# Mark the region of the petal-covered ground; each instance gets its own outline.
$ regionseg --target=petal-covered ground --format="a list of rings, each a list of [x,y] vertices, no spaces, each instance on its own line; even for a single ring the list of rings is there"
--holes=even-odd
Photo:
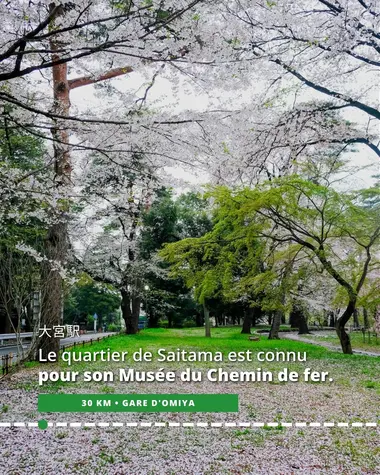
[[[0,422],[35,422],[42,418],[52,422],[109,422],[109,427],[50,427],[45,430],[35,428],[1,427],[0,473],[13,475],[54,474],[148,474],[152,475],[213,474],[322,474],[380,474],[380,359],[360,356],[345,357],[320,349],[333,357],[309,358],[307,363],[287,365],[283,363],[263,363],[263,368],[275,370],[285,366],[300,370],[309,367],[317,371],[329,371],[333,381],[324,383],[254,383],[250,382],[228,383],[149,383],[77,384],[38,387],[38,367],[24,369],[0,382]],[[70,393],[192,393],[239,393],[239,413],[184,413],[63,413],[41,414],[37,412],[38,392],[58,392]],[[143,422],[193,422],[195,427],[140,427],[113,427],[111,423]],[[292,423],[293,427],[240,427],[240,423],[256,423],[260,422]],[[250,366],[246,363],[222,364],[228,370],[247,370]],[[321,422],[321,427],[295,427],[296,422]],[[104,363],[95,367],[117,371],[120,363]],[[354,422],[376,423],[378,427],[351,427]],[[152,364],[139,364],[139,368],[152,369]],[[208,422],[208,427],[196,427],[199,422]],[[323,427],[324,422],[334,422],[334,427]],[[336,427],[341,422],[349,422],[349,427]],[[234,427],[224,427],[225,422],[236,423]],[[215,422],[223,423],[222,427],[210,427]],[[175,369],[187,366],[180,362]]]

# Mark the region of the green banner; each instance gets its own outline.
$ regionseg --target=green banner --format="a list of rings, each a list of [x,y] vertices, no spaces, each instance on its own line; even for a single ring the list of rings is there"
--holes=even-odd
[[[194,395],[188,394],[40,394],[38,398],[38,408],[39,412],[238,412],[238,394],[198,394]]]

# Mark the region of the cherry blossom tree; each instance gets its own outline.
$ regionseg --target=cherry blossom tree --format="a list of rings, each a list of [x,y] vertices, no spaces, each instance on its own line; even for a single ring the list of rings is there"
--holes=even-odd
[[[147,269],[155,266],[140,257],[138,245],[144,212],[149,207],[158,183],[152,166],[149,168],[143,155],[136,152],[127,163],[120,158],[110,162],[107,157],[97,154],[93,156],[92,163],[83,179],[83,211],[70,231],[72,235],[82,235],[80,239],[76,238],[77,243],[76,256],[76,264],[96,280],[111,284],[120,291],[122,299],[122,311],[127,334],[137,333],[143,287],[143,279]]]
[[[376,310],[374,318],[374,330],[377,335],[379,335],[380,333],[380,315],[379,306]]]
[[[336,0],[312,0],[300,3],[290,0],[268,1],[260,0],[254,4],[245,0],[237,0],[225,3],[219,11],[229,19],[223,38],[232,46],[239,60],[248,66],[240,69],[249,73],[256,67],[256,75],[265,72],[279,93],[285,87],[297,85],[311,89],[335,103],[327,105],[326,110],[352,108],[362,112],[368,120],[380,119],[380,113],[377,107],[377,69],[380,65],[380,57],[379,13],[376,3],[357,0],[350,0],[343,2]],[[295,79],[295,83],[289,83],[286,78]]]
[[[377,76],[380,63],[378,25],[380,16],[374,3],[351,0],[345,2],[316,0],[301,3],[290,0],[249,2],[244,0],[218,3],[212,22],[208,16],[199,18],[199,30],[209,30],[208,42],[200,46],[195,36],[187,49],[191,52],[201,50],[202,54],[190,64],[186,62],[187,58],[177,58],[172,61],[194,77],[208,67],[208,75],[202,86],[226,91],[226,99],[220,99],[229,110],[222,124],[215,125],[210,134],[209,155],[221,157],[212,171],[216,181],[228,183],[228,179],[247,183],[252,175],[274,173],[280,176],[290,171],[292,160],[318,152],[334,143],[343,154],[354,144],[367,154],[379,157],[378,122],[379,118]],[[224,139],[217,134],[218,127],[223,129]]]
[[[18,110],[15,115],[6,112],[8,121],[52,142],[54,159],[55,205],[52,209],[51,223],[45,243],[46,258],[43,265],[44,295],[42,306],[42,322],[49,326],[60,324],[62,304],[62,270],[66,264],[68,250],[67,227],[70,211],[73,182],[72,144],[69,133],[74,131],[73,124],[100,124],[96,119],[85,119],[70,115],[70,90],[130,73],[145,60],[164,60],[181,53],[181,37],[176,33],[177,21],[197,4],[198,0],[180,5],[168,2],[135,2],[91,1],[85,0],[80,2],[38,2],[38,7],[31,1],[28,6],[23,2],[6,3],[1,5],[2,13],[7,20],[3,35],[0,56],[0,79],[5,85],[0,92],[0,100],[5,104],[11,104]],[[51,74],[54,99],[53,108],[41,106],[41,95],[36,102],[36,92],[41,85],[41,80],[34,77],[37,72],[41,74],[43,83],[45,73]],[[40,347],[47,351],[58,351],[58,340],[45,337],[40,339]],[[107,125],[116,126],[130,125],[122,117],[115,120],[103,120]],[[69,65],[77,71],[86,73],[73,79],[69,79]],[[50,129],[52,137],[44,132]],[[25,88],[25,77],[29,87]],[[124,64],[127,57],[130,64]],[[82,149],[90,149],[85,144]],[[87,60],[91,55],[91,63]]]

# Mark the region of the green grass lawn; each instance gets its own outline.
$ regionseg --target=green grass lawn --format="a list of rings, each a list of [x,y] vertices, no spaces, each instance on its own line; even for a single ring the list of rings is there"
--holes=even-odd
[[[249,349],[253,351],[273,350],[277,349],[287,351],[306,351],[315,358],[325,357],[327,353],[332,354],[323,348],[303,343],[283,339],[279,340],[268,340],[267,335],[258,335],[261,341],[249,341],[249,335],[239,333],[241,328],[233,327],[225,328],[212,328],[212,338],[205,338],[203,328],[172,329],[147,329],[135,335],[127,335],[121,334],[99,342],[90,346],[86,345],[82,348],[78,348],[79,351],[88,351],[89,349],[96,351],[109,348],[113,351],[122,351],[127,349],[132,352],[137,350],[141,347],[149,351],[155,351],[161,348],[165,348],[173,350],[180,348],[214,351],[221,351],[226,354],[231,351],[240,351]]]
[[[168,350],[221,351],[225,355],[230,352],[252,350],[254,358],[259,351],[267,352],[288,351],[307,353],[307,363],[260,362],[261,369],[275,372],[284,368],[301,373],[306,367],[318,371],[328,371],[334,381],[323,383],[301,382],[242,382],[215,383],[205,380],[195,383],[147,383],[133,382],[49,383],[38,386],[38,372],[43,371],[112,371],[117,373],[120,367],[133,367],[137,370],[178,370],[187,367],[203,370],[220,366],[227,371],[250,370],[258,366],[258,361],[239,363],[225,361],[216,363],[156,362],[129,363],[113,362],[75,363],[69,367],[64,362],[45,364],[33,363],[6,379],[0,394],[3,410],[0,414],[0,421],[36,421],[42,417],[37,410],[38,393],[99,394],[239,394],[239,413],[108,413],[103,415],[87,413],[42,413],[47,421],[118,422],[276,422],[281,425],[274,427],[267,425],[258,429],[238,427],[216,429],[153,427],[146,430],[109,427],[105,429],[84,427],[76,429],[58,427],[44,431],[38,438],[27,440],[29,432],[23,436],[29,445],[23,452],[24,458],[17,466],[27,470],[34,462],[39,467],[48,464],[43,455],[36,459],[39,446],[33,441],[43,437],[54,457],[74,474],[135,473],[154,475],[170,475],[199,473],[228,475],[261,473],[359,475],[363,473],[380,474],[379,428],[299,427],[287,428],[280,423],[315,422],[380,423],[380,358],[360,355],[347,355],[311,344],[284,339],[268,340],[266,335],[261,335],[259,341],[249,341],[248,335],[242,335],[237,327],[212,329],[212,338],[205,339],[203,328],[177,329],[147,329],[136,335],[116,335],[94,344],[69,350],[77,353],[105,350],[133,353],[141,348],[154,354],[161,348]],[[20,433],[12,428],[5,439],[9,454],[20,441]],[[269,469],[257,472],[258,460],[262,465],[268,464]],[[159,460],[164,462],[164,468],[156,468]],[[49,468],[38,473],[51,473]],[[15,475],[21,472],[9,472]]]
[[[121,352],[126,351],[131,355],[141,348],[153,354],[153,362],[134,362],[130,360],[126,363],[116,362],[73,362],[70,367],[66,362],[61,361],[57,369],[64,370],[68,369],[80,372],[86,370],[99,371],[119,368],[124,366],[147,370],[157,370],[162,367],[166,370],[178,370],[187,366],[202,369],[221,366],[230,370],[241,369],[245,370],[250,369],[254,366],[260,366],[264,370],[275,372],[286,367],[291,371],[302,372],[307,367],[323,370],[328,367],[334,375],[334,381],[338,384],[351,384],[349,375],[354,374],[362,380],[360,385],[364,387],[369,386],[378,391],[380,387],[378,376],[380,368],[380,361],[376,358],[357,355],[347,355],[316,345],[284,339],[276,340],[268,340],[267,335],[260,335],[260,341],[250,341],[248,335],[240,333],[240,329],[236,327],[212,329],[212,338],[205,338],[203,328],[174,329],[147,329],[135,335],[128,335],[122,334],[113,336],[91,345],[79,346],[68,350],[75,353],[96,352],[106,350]],[[216,363],[204,362],[157,362],[157,349],[164,349],[171,352],[176,350],[222,352],[225,357],[225,361]],[[306,352],[308,362],[256,362],[256,356],[258,352],[290,352],[301,353]],[[29,389],[34,388],[48,392],[70,387],[76,385],[73,383],[49,382],[44,384],[42,388],[38,387],[37,381],[28,382]],[[227,361],[228,352],[242,352],[250,349],[253,353],[253,362],[234,363]],[[58,365],[50,364],[27,363],[26,367],[49,370]],[[106,392],[111,390],[107,385],[99,388]],[[339,371],[333,370],[340,367]]]

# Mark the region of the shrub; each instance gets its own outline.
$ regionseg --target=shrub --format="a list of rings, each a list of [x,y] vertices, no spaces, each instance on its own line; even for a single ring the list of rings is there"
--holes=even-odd
[[[110,325],[109,323],[107,330],[110,332],[120,332],[121,330],[121,329],[120,325],[118,325],[111,323]]]

